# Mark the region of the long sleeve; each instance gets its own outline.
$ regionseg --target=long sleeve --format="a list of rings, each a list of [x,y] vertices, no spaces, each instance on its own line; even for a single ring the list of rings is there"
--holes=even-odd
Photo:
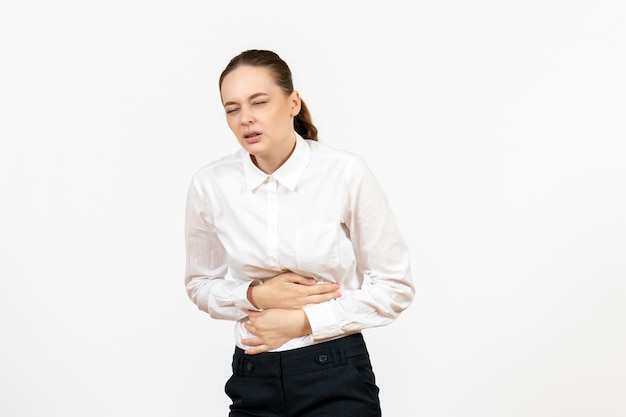
[[[412,281],[408,248],[397,226],[387,199],[368,167],[361,160],[355,160],[352,168],[348,170],[353,175],[347,175],[345,185],[349,198],[346,206],[345,221],[356,257],[357,268],[364,278],[361,288],[343,291],[342,297],[325,303],[306,306],[305,311],[312,326],[314,339],[320,340],[373,327],[387,325],[411,304],[416,290]]]
[[[194,179],[188,190],[185,219],[186,263],[185,284],[187,293],[192,302],[196,304],[199,309],[208,313],[215,319],[238,320],[248,316],[243,310],[255,308],[247,299],[247,290],[252,281],[239,281],[226,279],[228,271],[227,260],[227,254],[218,237],[208,209],[207,199],[201,191],[200,185]]]

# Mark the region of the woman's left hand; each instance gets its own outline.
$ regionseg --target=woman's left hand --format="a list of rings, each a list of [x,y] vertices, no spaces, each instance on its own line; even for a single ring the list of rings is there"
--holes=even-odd
[[[312,333],[308,319],[304,310],[270,309],[262,311],[248,311],[250,322],[245,324],[246,328],[254,337],[241,340],[246,345],[250,347],[244,353],[252,355],[272,350],[277,348],[288,341],[294,338],[306,335]]]

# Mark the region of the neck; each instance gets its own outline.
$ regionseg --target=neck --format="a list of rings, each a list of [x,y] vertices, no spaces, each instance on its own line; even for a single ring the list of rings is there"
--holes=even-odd
[[[271,154],[266,154],[250,155],[253,163],[262,171],[267,174],[271,174],[280,168],[289,158],[293,152],[295,148],[296,144],[295,135],[293,142],[290,141],[286,143],[290,146],[286,147],[284,151],[278,152]]]

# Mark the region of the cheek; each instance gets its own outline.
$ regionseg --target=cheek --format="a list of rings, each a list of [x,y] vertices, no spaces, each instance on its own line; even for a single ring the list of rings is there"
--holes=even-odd
[[[292,123],[290,113],[288,109],[284,109],[280,108],[282,109],[277,109],[269,116],[273,124],[277,126],[290,125],[288,124]]]
[[[239,125],[238,124],[234,117],[226,117],[226,121],[230,129],[234,132],[235,132],[235,128]]]

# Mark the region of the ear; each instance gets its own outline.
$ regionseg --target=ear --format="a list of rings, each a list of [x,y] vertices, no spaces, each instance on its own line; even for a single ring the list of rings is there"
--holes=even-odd
[[[301,99],[298,92],[294,90],[289,97],[289,102],[291,107],[290,114],[291,117],[294,117],[298,115],[301,109]]]

